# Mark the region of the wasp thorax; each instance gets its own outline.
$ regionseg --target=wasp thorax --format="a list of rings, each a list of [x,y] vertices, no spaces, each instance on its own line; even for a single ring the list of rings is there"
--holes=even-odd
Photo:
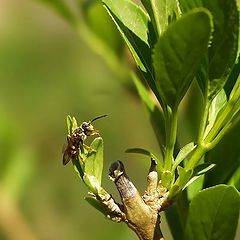
[[[84,141],[87,137],[84,131],[81,127],[79,127],[75,129],[72,134],[73,138],[76,140]]]

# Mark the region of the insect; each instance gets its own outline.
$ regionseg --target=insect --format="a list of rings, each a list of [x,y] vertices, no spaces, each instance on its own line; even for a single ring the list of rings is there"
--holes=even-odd
[[[99,134],[92,124],[92,122],[93,122],[99,119],[108,116],[106,115],[102,115],[95,118],[88,122],[84,122],[78,127],[74,129],[71,135],[67,135],[67,145],[64,151],[63,152],[63,165],[66,165],[71,159],[75,159],[79,154],[79,151],[80,153],[82,147],[84,147],[88,149],[91,148],[84,144],[84,141],[88,138],[86,137],[91,136],[97,135]]]

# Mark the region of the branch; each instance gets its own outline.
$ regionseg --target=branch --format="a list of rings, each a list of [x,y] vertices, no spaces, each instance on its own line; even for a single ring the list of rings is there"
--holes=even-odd
[[[123,163],[120,161],[118,161],[113,163],[110,167],[109,172],[110,170],[109,176],[114,182],[120,194],[122,200],[123,206],[123,210],[126,216],[126,222],[129,227],[137,234],[140,240],[164,240],[164,239],[159,226],[160,222],[159,209],[155,209],[146,204],[145,202],[134,185],[129,179],[126,174]]]

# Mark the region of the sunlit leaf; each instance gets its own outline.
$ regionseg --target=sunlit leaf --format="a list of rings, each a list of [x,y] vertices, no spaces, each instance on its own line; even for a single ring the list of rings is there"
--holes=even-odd
[[[72,117],[72,130],[76,129],[78,126],[78,125],[77,121],[75,117]]]
[[[153,61],[156,77],[156,86],[162,98],[169,106],[174,107],[178,105],[185,94],[199,67],[202,58],[207,49],[212,29],[212,22],[210,13],[207,10],[199,9],[186,14],[169,26],[169,27],[162,35],[159,39],[154,49],[153,57]]]
[[[104,3],[109,13],[115,22],[119,30],[127,44],[129,48],[132,53],[135,60],[138,65],[143,72],[146,72],[149,67],[151,57],[149,45],[148,40],[148,23],[149,19],[145,12],[141,8],[131,1],[127,0],[121,0],[117,1],[111,0],[103,0],[103,4]]]
[[[208,124],[205,131],[205,136],[206,136],[213,126],[218,115],[218,114],[224,107],[227,102],[227,98],[224,89],[222,89],[215,97],[212,101],[209,109],[208,118]]]
[[[100,193],[101,189],[102,189],[98,180],[95,176],[86,174],[87,173],[84,173],[83,178],[83,180],[86,185],[90,191],[94,194],[98,195]]]
[[[164,170],[161,175],[161,182],[162,186],[167,187],[165,188],[169,189],[171,182],[173,178],[173,176],[172,172],[168,170]]]
[[[235,235],[236,230],[239,217],[240,203],[240,197],[238,191],[234,187],[230,186],[223,185],[219,185],[204,190],[202,191],[194,197],[190,205],[186,228],[185,240],[223,240],[233,240]]]
[[[84,171],[87,175],[92,176],[94,176],[98,181],[101,185],[102,174],[103,164],[103,139],[100,137],[96,138],[95,138],[91,144],[87,154],[84,160],[85,164]]]

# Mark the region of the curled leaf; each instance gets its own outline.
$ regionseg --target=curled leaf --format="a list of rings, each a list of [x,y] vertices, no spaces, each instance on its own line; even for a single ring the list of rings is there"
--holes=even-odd
[[[156,155],[149,151],[145,149],[141,148],[130,148],[128,149],[124,152],[129,153],[135,153],[144,155],[149,157],[153,159],[157,162],[158,169],[162,172],[163,168],[163,164],[162,161],[159,160],[156,156]]]

